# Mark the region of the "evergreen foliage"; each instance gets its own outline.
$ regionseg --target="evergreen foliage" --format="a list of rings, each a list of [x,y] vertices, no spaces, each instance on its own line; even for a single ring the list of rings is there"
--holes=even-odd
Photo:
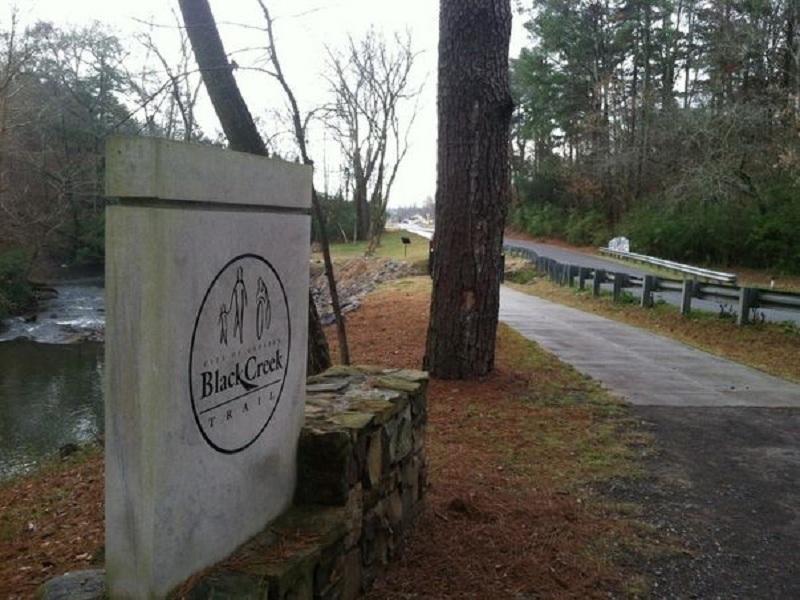
[[[34,292],[27,278],[30,262],[30,256],[20,249],[0,254],[0,319],[23,312],[32,306],[34,299]]]
[[[528,3],[530,45],[512,62],[513,84],[518,104],[514,122],[515,198],[510,211],[510,223],[535,235],[560,237],[576,243],[606,243],[615,233],[629,236],[634,250],[685,261],[748,265],[800,273],[797,235],[800,212],[800,10],[794,0],[761,0],[757,2],[714,2],[705,0],[607,1],[538,0]]]

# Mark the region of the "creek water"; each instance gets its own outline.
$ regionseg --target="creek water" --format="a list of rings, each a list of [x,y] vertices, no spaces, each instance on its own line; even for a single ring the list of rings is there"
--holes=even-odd
[[[0,333],[0,481],[32,470],[43,461],[58,456],[61,447],[69,443],[86,443],[103,434],[103,402],[102,385],[104,362],[103,345],[98,341],[86,341],[101,339],[104,326],[104,292],[101,281],[89,281],[56,286],[58,296],[41,304],[36,315],[6,320]]]

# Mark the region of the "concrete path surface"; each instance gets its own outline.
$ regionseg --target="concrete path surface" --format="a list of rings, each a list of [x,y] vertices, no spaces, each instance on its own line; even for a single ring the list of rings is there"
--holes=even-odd
[[[722,359],[672,340],[640,329],[554,303],[501,286],[500,320],[582,372],[601,382],[611,391],[637,405],[698,407],[800,407],[800,386],[731,361]]]
[[[639,506],[637,520],[650,525],[654,539],[669,541],[658,551],[621,553],[620,568],[646,581],[648,597],[659,599],[688,598],[800,598],[800,386],[697,350],[654,334],[502,287],[500,319],[633,404],[631,412],[655,442],[643,459],[644,475],[637,477],[619,478],[607,483],[603,493],[619,501]]]

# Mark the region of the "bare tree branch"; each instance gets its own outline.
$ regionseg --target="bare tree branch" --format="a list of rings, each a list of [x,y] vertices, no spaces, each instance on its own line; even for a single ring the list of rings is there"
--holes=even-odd
[[[388,201],[400,165],[407,152],[409,130],[415,120],[421,88],[411,87],[410,76],[417,54],[413,50],[409,34],[403,38],[397,33],[389,43],[381,36],[370,30],[362,40],[349,39],[346,53],[340,53],[328,48],[328,61],[329,74],[326,78],[335,98],[327,108],[327,126],[337,141],[352,173],[352,191],[356,209],[358,239],[369,239],[368,253],[374,250],[379,241]],[[406,129],[401,127],[399,113],[402,104],[411,100],[413,104]]]
[[[266,3],[262,0],[257,0],[265,19],[269,44],[269,56],[274,70],[273,77],[278,81],[285,93],[290,105],[292,122],[294,126],[295,137],[303,162],[309,165],[314,165],[308,153],[305,127],[309,120],[303,121],[296,98],[284,75],[277,51],[274,34],[272,17]],[[327,235],[325,216],[315,190],[312,186],[312,202],[314,213],[319,225],[320,238],[322,243],[324,260],[333,310],[336,319],[337,333],[340,349],[340,359],[343,364],[350,364],[350,359],[345,326],[341,310]]]

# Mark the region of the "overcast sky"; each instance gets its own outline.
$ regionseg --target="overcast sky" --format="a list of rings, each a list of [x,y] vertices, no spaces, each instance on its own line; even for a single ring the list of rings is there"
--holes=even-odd
[[[304,112],[317,106],[324,100],[327,85],[320,75],[324,69],[325,46],[342,47],[350,33],[357,38],[372,26],[388,35],[396,31],[410,31],[414,48],[420,53],[415,66],[415,84],[424,86],[415,123],[411,135],[411,147],[400,169],[390,202],[391,206],[422,204],[427,197],[435,194],[436,138],[436,50],[438,35],[438,2],[434,0],[267,0],[275,21],[276,42],[286,76],[292,86]],[[128,2],[109,0],[18,0],[17,5],[25,22],[44,18],[58,24],[84,24],[94,20],[110,24],[126,35],[144,28],[140,21],[162,23],[163,46],[168,46],[175,22],[169,10],[178,4],[169,0],[135,0]],[[210,0],[227,51],[243,67],[258,54],[241,50],[264,45],[263,34],[251,29],[264,23],[257,0]],[[252,114],[261,117],[284,106],[282,93],[266,75],[246,74],[242,68],[236,74]],[[316,164],[315,182],[321,189],[324,184],[323,173],[326,162],[332,191],[338,186],[335,181],[339,166],[332,143],[323,151],[323,131],[319,124],[311,133],[311,152]],[[204,130],[211,135],[221,128],[209,107],[200,114]],[[516,55],[524,40],[520,17],[514,15],[512,55]],[[0,19],[7,22],[8,14],[2,14]]]

